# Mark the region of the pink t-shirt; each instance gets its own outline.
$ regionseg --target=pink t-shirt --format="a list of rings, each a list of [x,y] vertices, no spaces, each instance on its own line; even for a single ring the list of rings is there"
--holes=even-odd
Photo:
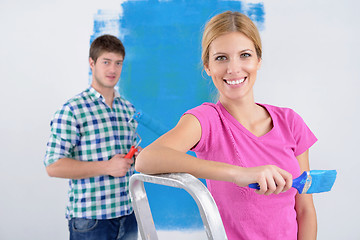
[[[269,105],[259,104],[267,109],[273,121],[273,128],[263,136],[257,137],[244,127],[218,102],[217,104],[205,103],[184,113],[194,115],[200,122],[202,130],[202,135],[198,144],[192,149],[199,158],[232,164],[244,167],[252,167],[271,164],[279,167],[291,173],[295,179],[301,174],[299,165],[296,157],[304,152],[318,140],[304,122],[301,117],[292,110],[287,108],[281,108]],[[279,240],[288,240],[297,239],[297,226],[295,206],[295,196],[298,190],[291,188],[288,192],[267,196],[256,194],[253,189],[246,187],[240,187],[233,183],[221,181],[207,180],[207,185],[218,207],[229,240],[249,239],[254,240],[274,239]]]

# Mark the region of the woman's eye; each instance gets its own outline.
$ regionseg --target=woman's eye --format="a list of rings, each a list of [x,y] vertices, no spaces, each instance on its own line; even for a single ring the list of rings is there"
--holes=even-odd
[[[227,59],[225,56],[219,56],[214,59],[217,61],[223,61]]]
[[[251,57],[251,54],[247,53],[243,53],[239,56],[242,58],[246,58]]]

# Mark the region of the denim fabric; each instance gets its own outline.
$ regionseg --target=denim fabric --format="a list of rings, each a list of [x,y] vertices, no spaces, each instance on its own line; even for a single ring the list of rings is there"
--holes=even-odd
[[[69,224],[70,240],[138,240],[138,231],[137,224],[134,213],[132,214],[118,218],[101,220],[103,219],[91,219],[77,218],[73,218],[69,220]]]

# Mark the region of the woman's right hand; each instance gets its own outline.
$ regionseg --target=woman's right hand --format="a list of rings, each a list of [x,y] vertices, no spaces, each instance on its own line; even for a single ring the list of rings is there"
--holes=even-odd
[[[260,190],[254,190],[259,194],[269,195],[272,194],[278,194],[285,191],[289,190],[292,186],[292,175],[286,171],[276,166],[272,165],[264,165],[264,166],[245,168],[237,167],[237,171],[235,171],[234,178],[234,183],[242,187],[245,187],[252,183],[258,183],[260,186]]]

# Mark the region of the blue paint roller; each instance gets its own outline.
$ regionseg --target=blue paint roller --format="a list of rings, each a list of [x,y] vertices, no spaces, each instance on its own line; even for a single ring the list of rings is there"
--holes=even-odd
[[[132,119],[136,120],[139,124],[141,124],[146,127],[153,132],[159,136],[163,135],[165,133],[169,130],[166,126],[159,121],[151,117],[143,112],[143,111],[140,110],[132,116]]]

